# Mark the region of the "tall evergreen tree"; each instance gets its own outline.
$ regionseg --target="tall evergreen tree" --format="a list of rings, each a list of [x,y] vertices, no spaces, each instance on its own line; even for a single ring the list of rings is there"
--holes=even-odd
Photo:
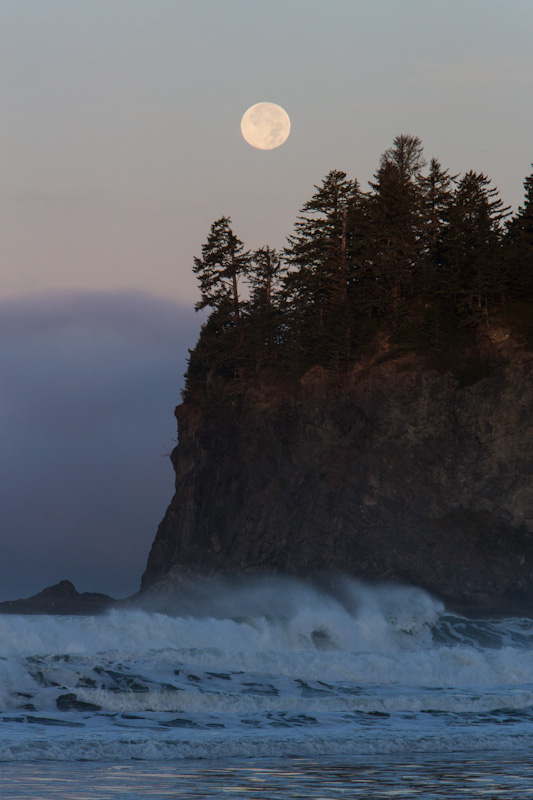
[[[442,241],[449,219],[450,208],[453,200],[454,190],[458,175],[449,175],[449,170],[444,170],[437,158],[432,158],[429,165],[428,175],[418,175],[418,182],[422,193],[421,220],[421,226],[424,250],[429,261],[434,263],[439,261]]]
[[[275,351],[280,346],[282,337],[281,330],[283,326],[283,314],[281,309],[283,280],[286,270],[279,253],[275,249],[265,246],[252,253],[248,276],[251,292],[247,317],[247,338],[251,341],[255,359],[256,369],[260,369],[264,364],[275,359],[277,355]]]
[[[367,281],[368,288],[367,301],[379,314],[390,313],[395,317],[399,315],[406,301],[415,291],[416,275],[421,263],[422,244],[420,228],[423,201],[419,180],[420,173],[425,164],[420,139],[409,135],[402,135],[395,138],[393,147],[388,149],[381,157],[379,169],[370,183],[371,189],[364,202],[364,234],[365,244],[363,252],[366,271],[373,276],[373,281]]]
[[[441,280],[441,292],[452,299],[455,306],[465,321],[478,322],[483,319],[488,323],[489,307],[502,302],[507,284],[502,253],[503,221],[508,214],[508,207],[504,207],[496,188],[490,186],[490,179],[482,173],[468,171],[459,182],[450,209],[449,223],[443,245],[444,265]]]
[[[317,291],[323,300],[324,291],[329,299],[334,295],[346,297],[348,278],[347,251],[350,234],[349,225],[351,213],[358,200],[359,190],[357,181],[349,180],[343,171],[333,170],[326,177],[311,199],[305,203],[295,225],[295,233],[288,238],[288,247],[284,249],[285,260],[292,267],[291,280],[295,286],[301,285],[310,295],[309,299],[316,299]]]
[[[380,166],[393,165],[404,180],[415,180],[420,174],[426,163],[423,153],[423,148],[421,140],[417,137],[409,134],[401,134],[396,136],[391,147],[386,150],[381,157]]]
[[[282,278],[286,271],[280,255],[275,249],[265,246],[255,251],[251,256],[251,266],[249,270],[248,279],[252,290],[251,297],[251,305],[261,306],[270,311],[277,301],[281,288]]]
[[[238,279],[245,275],[249,264],[249,253],[245,251],[243,243],[234,233],[230,225],[230,217],[222,217],[212,224],[206,243],[202,247],[202,257],[194,259],[193,271],[199,279],[201,298],[195,305],[196,310],[211,308],[211,313],[202,327],[199,341],[190,354],[187,376],[187,391],[195,387],[212,385],[218,378],[226,380],[240,376],[241,368],[243,331],[241,322],[242,306],[238,290]]]
[[[508,221],[506,241],[506,259],[509,271],[510,287],[513,296],[520,299],[526,298],[529,300],[533,300],[533,173],[524,180],[525,197],[524,202],[517,213]]]
[[[250,259],[249,252],[245,252],[243,243],[234,233],[230,226],[231,221],[230,217],[222,217],[212,224],[206,243],[202,247],[202,258],[194,258],[193,272],[198,276],[201,292],[201,299],[195,304],[196,311],[208,306],[218,311],[231,309],[234,323],[239,320],[241,310],[238,289],[238,281],[240,276],[246,273]]]
[[[289,309],[292,314],[292,326],[302,352],[314,353],[319,361],[328,360],[334,351],[339,359],[343,352],[349,350],[350,335],[347,304],[352,265],[350,261],[354,236],[355,211],[359,202],[360,194],[357,181],[348,179],[345,172],[333,170],[324,179],[321,186],[315,186],[316,191],[311,200],[305,203],[295,225],[295,232],[288,240],[284,253],[286,263],[292,268],[286,279],[286,294]]]
[[[443,263],[443,246],[446,236],[457,177],[444,169],[436,158],[431,158],[428,173],[417,175],[417,182],[421,192],[421,210],[419,228],[421,249],[416,278],[416,295],[418,299],[418,307],[413,309],[414,323],[418,326],[420,343],[427,349],[442,350],[450,339],[456,336],[457,323],[454,310],[439,293],[438,289]]]

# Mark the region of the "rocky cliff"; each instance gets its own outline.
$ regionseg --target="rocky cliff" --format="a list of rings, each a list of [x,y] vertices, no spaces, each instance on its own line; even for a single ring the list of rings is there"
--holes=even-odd
[[[438,370],[416,355],[369,359],[355,367],[341,385],[317,367],[295,382],[270,374],[248,382],[233,398],[228,390],[217,398],[186,402],[176,408],[180,441],[171,458],[176,474],[176,492],[156,535],[142,582],[143,591],[172,585],[188,572],[273,570],[299,575],[340,570],[361,578],[405,582],[427,588],[457,609],[497,613],[533,612],[533,355],[520,347],[502,330],[484,342],[491,369]]]

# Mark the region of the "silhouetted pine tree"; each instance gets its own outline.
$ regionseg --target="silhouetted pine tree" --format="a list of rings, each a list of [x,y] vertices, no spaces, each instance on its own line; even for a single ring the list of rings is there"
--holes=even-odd
[[[275,360],[282,347],[284,322],[282,290],[282,284],[286,269],[279,253],[266,245],[252,253],[248,274],[248,279],[251,291],[246,318],[246,337],[255,361],[256,370]]]
[[[502,303],[508,284],[502,251],[503,232],[503,221],[508,214],[508,207],[504,207],[496,188],[490,188],[490,179],[483,174],[469,170],[459,182],[450,208],[449,221],[443,243],[443,266],[440,278],[440,293],[451,301],[465,323],[478,323],[483,320],[488,324],[490,310]]]
[[[351,335],[350,330],[350,311],[348,301],[349,286],[353,265],[349,262],[352,249],[354,212],[360,199],[357,181],[349,180],[344,172],[334,170],[328,174],[311,199],[303,207],[295,225],[295,232],[288,240],[284,253],[285,260],[291,269],[285,281],[285,291],[290,319],[289,323],[293,337],[293,353],[299,352],[304,360],[310,359],[323,364],[339,363],[349,356]]]
[[[400,135],[394,141],[394,145],[382,155],[379,168],[370,184],[371,190],[364,200],[363,259],[367,276],[364,299],[367,304],[369,314],[386,315],[396,325],[403,316],[409,301],[415,293],[421,268],[423,252],[422,226],[423,196],[419,180],[420,174],[425,164],[420,139],[409,135]]]
[[[267,246],[257,249],[252,255],[248,276],[251,292],[250,302],[252,306],[262,307],[269,310],[278,303],[282,285],[282,280],[286,272],[286,267],[282,262],[280,254],[274,249]]]
[[[454,307],[446,302],[438,290],[443,264],[443,249],[458,175],[450,175],[449,171],[444,169],[436,158],[431,158],[427,175],[418,174],[417,180],[421,191],[421,205],[420,228],[421,246],[420,263],[417,269],[416,294],[417,298],[416,309],[416,323],[419,327],[420,337],[424,339],[424,348],[438,350],[446,346],[457,325]]]
[[[231,221],[230,217],[222,217],[212,224],[206,243],[202,247],[202,257],[194,259],[193,271],[198,276],[202,298],[195,305],[196,311],[209,306],[212,310],[207,322],[202,326],[199,342],[190,355],[188,373],[188,386],[212,380],[216,374],[227,379],[237,377],[240,373],[240,361],[243,335],[241,321],[241,303],[238,290],[238,282],[240,277],[245,275],[250,261],[249,253],[244,250],[243,242],[237,238],[230,226]]]
[[[418,175],[418,183],[421,190],[421,217],[420,221],[422,249],[426,267],[421,287],[422,291],[432,293],[434,284],[433,273],[437,271],[442,261],[442,244],[449,221],[449,216],[458,175],[451,176],[448,170],[444,170],[437,159],[431,158],[428,175]]]
[[[249,253],[244,251],[244,246],[242,241],[236,237],[230,226],[231,221],[230,217],[222,217],[212,224],[206,243],[202,247],[202,258],[194,258],[193,272],[198,276],[201,292],[201,300],[197,302],[195,308],[199,310],[205,307],[210,307],[219,311],[231,309],[235,324],[240,316],[240,306],[238,290],[238,281],[240,276],[246,273],[250,258]]]
[[[385,151],[381,157],[380,167],[386,164],[394,165],[398,170],[401,176],[407,180],[415,181],[423,169],[426,165],[426,161],[423,154],[423,146],[419,137],[408,134],[402,134],[395,137],[392,146]]]
[[[509,274],[510,292],[513,297],[522,300],[533,300],[533,174],[526,178],[524,182],[525,196],[524,203],[508,223],[506,241],[506,260]]]

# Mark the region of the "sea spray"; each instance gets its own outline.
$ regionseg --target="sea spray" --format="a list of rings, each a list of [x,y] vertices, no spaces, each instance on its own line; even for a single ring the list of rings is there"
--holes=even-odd
[[[0,616],[0,646],[1,758],[102,758],[102,743],[115,758],[243,755],[388,752],[466,749],[473,747],[515,748],[533,745],[533,622],[525,619],[475,621],[447,613],[441,604],[414,587],[369,586],[339,575],[333,582],[271,578],[199,582],[191,595],[167,601],[166,613],[138,609],[114,611],[100,617]]]

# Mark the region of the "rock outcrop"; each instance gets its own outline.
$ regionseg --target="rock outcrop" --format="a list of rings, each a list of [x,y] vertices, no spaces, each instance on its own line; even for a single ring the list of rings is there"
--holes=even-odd
[[[178,583],[185,573],[273,571],[303,576],[318,572],[341,571],[360,578],[411,583],[431,591],[457,610],[488,613],[533,613],[533,357],[501,331],[486,340],[491,370],[437,371],[415,354],[358,364],[341,386],[316,367],[296,383],[272,374],[249,381],[238,395],[184,403],[176,408],[180,442],[171,455],[176,474],[176,492],[156,535],[142,582],[142,593]]]
[[[98,614],[110,609],[117,601],[105,594],[88,592],[79,593],[71,582],[67,580],[63,580],[58,583],[43,590],[37,594],[27,598],[0,603],[0,613],[7,614],[44,614],[67,615],[89,615]]]

